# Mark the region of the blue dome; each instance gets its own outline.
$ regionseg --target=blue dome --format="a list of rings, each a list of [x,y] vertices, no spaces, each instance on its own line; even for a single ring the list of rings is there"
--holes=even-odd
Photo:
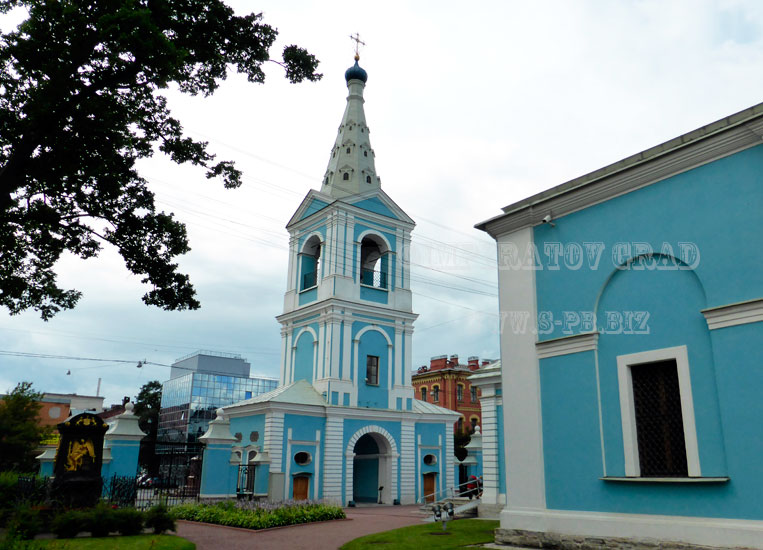
[[[345,78],[347,82],[354,79],[360,80],[365,83],[367,80],[367,72],[362,68],[358,65],[358,61],[356,59],[354,66],[348,69],[345,73]]]

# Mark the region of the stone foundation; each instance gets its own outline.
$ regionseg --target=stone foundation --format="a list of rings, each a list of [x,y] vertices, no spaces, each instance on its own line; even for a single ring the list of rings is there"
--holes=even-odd
[[[603,549],[612,550],[720,550],[721,547],[707,546],[671,541],[663,541],[652,539],[635,539],[611,537],[601,537],[579,536],[548,532],[540,532],[512,529],[499,529],[495,530],[495,542],[499,544],[529,548],[538,548],[556,550],[599,550]],[[750,550],[737,547],[722,547],[725,550]]]

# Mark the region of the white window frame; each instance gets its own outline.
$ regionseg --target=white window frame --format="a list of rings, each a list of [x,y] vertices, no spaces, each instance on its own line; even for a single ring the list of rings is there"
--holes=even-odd
[[[641,477],[639,460],[632,378],[630,367],[642,364],[668,360],[675,360],[677,368],[688,472],[688,477],[701,477],[697,437],[687,347],[679,346],[617,356],[618,378],[626,477]]]

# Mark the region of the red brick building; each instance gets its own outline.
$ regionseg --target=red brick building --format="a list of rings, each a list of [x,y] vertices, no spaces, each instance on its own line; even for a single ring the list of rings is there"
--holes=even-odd
[[[454,427],[454,431],[461,431],[468,426],[472,431],[474,426],[481,425],[481,410],[479,402],[479,395],[480,391],[476,386],[472,387],[467,378],[480,367],[480,358],[475,356],[469,357],[466,365],[460,363],[457,355],[431,357],[430,366],[422,366],[412,376],[412,384],[414,388],[416,398],[460,413],[461,417]],[[484,360],[481,364],[486,364],[491,361]]]

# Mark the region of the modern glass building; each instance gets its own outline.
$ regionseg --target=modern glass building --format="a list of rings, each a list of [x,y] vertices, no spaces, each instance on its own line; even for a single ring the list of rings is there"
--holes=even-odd
[[[274,390],[278,384],[278,380],[274,378],[249,376],[250,365],[241,356],[216,352],[200,351],[180,359],[173,364],[171,379],[163,383],[161,409],[159,418],[158,439],[166,441],[183,441],[194,442],[206,431],[209,422],[214,419],[216,409]]]

